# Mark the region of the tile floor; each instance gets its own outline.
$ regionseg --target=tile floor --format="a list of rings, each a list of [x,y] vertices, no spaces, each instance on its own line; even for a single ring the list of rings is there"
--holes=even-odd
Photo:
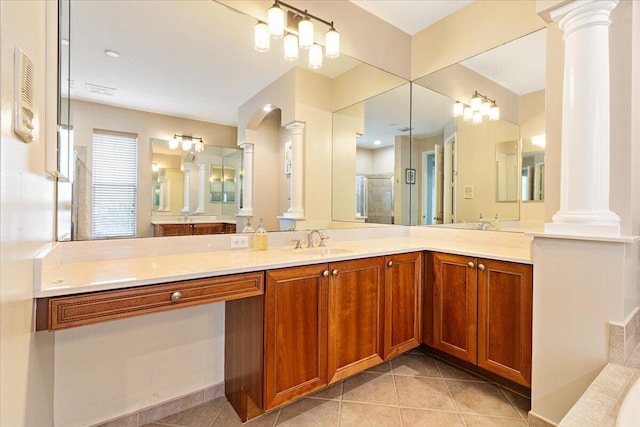
[[[286,426],[302,427],[311,426],[360,426],[426,426],[430,427],[527,426],[527,414],[530,404],[528,399],[481,378],[417,351],[412,351],[318,392],[312,395],[265,414],[245,424],[247,427]],[[239,419],[227,400],[223,397],[144,426],[145,427],[198,427],[241,426]]]

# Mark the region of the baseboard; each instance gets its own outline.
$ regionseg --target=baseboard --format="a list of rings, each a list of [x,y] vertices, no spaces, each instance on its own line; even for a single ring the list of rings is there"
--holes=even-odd
[[[557,426],[557,424],[552,422],[549,420],[541,416],[537,415],[531,411],[529,411],[528,416],[528,423],[529,427],[553,427]]]
[[[640,344],[640,327],[638,326],[640,321],[640,311],[637,307],[622,323],[609,321],[609,362],[625,365],[636,347]]]
[[[95,424],[91,427],[139,427],[183,411],[224,396],[224,381],[214,385],[180,397],[161,402],[128,414]]]

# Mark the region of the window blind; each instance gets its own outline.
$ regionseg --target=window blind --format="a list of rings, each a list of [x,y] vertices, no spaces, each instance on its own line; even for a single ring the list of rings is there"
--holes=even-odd
[[[92,238],[131,237],[135,237],[136,233],[137,191],[137,135],[115,132],[94,130],[93,138],[92,173]]]

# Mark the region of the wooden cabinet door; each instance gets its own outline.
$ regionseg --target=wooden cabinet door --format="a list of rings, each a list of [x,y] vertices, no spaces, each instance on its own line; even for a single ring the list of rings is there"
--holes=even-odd
[[[161,237],[164,236],[184,236],[192,234],[192,229],[191,224],[158,224],[158,231],[157,236]]]
[[[220,234],[225,233],[225,223],[198,223],[193,225],[193,235],[197,235]]]
[[[384,346],[384,358],[388,359],[420,345],[421,310],[421,294],[422,252],[385,256],[386,267],[385,272],[385,323]]]
[[[523,385],[527,387],[531,387],[532,306],[532,266],[484,259],[478,259],[478,366]]]
[[[265,396],[264,409],[267,410],[327,385],[327,299],[329,282],[327,264],[309,266],[274,270],[266,272],[264,349],[265,355]]]
[[[433,294],[433,342],[434,347],[454,356],[472,363],[476,363],[477,323],[477,294],[475,258],[441,253],[433,253],[433,275],[434,279]]]
[[[328,358],[329,382],[334,382],[375,365],[383,361],[384,273],[384,257],[373,258],[332,263],[328,266],[331,273],[329,289],[329,327]]]

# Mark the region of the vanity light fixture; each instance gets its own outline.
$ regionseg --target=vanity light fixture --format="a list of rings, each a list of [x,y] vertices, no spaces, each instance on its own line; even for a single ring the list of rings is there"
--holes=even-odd
[[[306,10],[302,10],[281,1],[275,0],[274,4],[267,12],[267,23],[259,22],[255,25],[254,34],[254,47],[257,51],[264,52],[270,51],[270,38],[278,39],[284,37],[284,60],[294,61],[299,58],[298,48],[309,50],[309,68],[316,69],[322,67],[322,46],[314,42],[314,20],[327,25],[329,29],[325,36],[325,54],[327,58],[337,58],[340,54],[340,34],[336,31],[333,21],[328,21],[311,14]],[[287,30],[285,21],[286,17],[283,8],[291,10],[299,20],[296,35],[294,29],[292,34]]]
[[[159,167],[157,163],[152,163],[152,172],[157,172],[159,171]]]
[[[184,135],[180,135],[174,134],[173,138],[169,142],[169,149],[176,149],[181,146],[182,150],[186,152],[191,151],[192,149],[196,152],[202,152],[204,149],[204,143],[202,137],[195,137]]]
[[[495,121],[499,120],[500,114],[500,110],[495,100],[493,100],[482,94],[477,91],[476,90],[471,100],[471,105],[467,106],[460,101],[456,101],[453,108],[454,117],[462,117],[466,121],[472,121],[476,124],[480,124],[485,116],[491,121]]]
[[[545,148],[546,144],[546,136],[547,135],[543,134],[542,135],[538,135],[534,136],[531,137],[531,141],[532,145],[537,146],[535,147]]]

